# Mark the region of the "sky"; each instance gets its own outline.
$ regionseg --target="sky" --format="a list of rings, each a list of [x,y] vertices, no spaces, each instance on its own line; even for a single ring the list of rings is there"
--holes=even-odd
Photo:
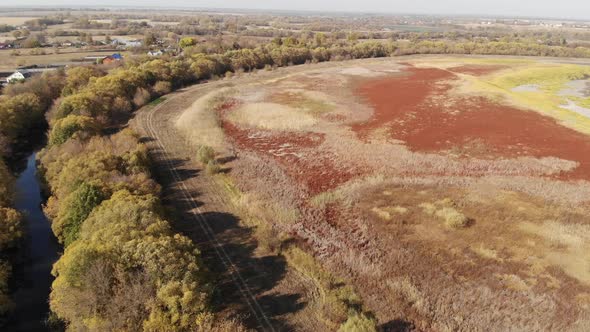
[[[585,19],[590,20],[590,0],[359,0],[299,0],[295,1],[275,0],[224,0],[218,1],[178,0],[47,0],[0,0],[0,6],[8,7],[13,6],[116,6],[171,7],[214,8],[273,9],[286,10],[335,11],[382,13],[404,13],[427,14],[460,15],[469,14],[495,16],[512,16],[547,17]]]

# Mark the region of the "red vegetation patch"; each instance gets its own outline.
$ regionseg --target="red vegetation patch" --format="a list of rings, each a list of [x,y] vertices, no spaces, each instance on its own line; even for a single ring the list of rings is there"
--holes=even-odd
[[[332,189],[358,175],[346,170],[339,169],[329,154],[321,153],[315,149],[324,141],[324,135],[316,133],[281,133],[265,130],[257,130],[243,129],[224,119],[222,126],[225,133],[234,140],[235,144],[241,149],[257,152],[270,156],[283,165],[288,175],[306,186],[311,194],[315,194]]]
[[[447,69],[451,72],[465,74],[475,76],[484,76],[503,69],[509,68],[510,67],[499,65],[464,65],[462,66],[454,67]]]
[[[495,103],[483,97],[470,97],[454,98],[448,95],[450,88],[449,80],[458,79],[455,75],[445,70],[430,68],[408,68],[408,76],[382,78],[362,83],[357,89],[357,93],[366,98],[375,110],[373,120],[351,127],[361,137],[366,137],[370,131],[387,124],[393,138],[405,141],[411,150],[429,152],[459,149],[464,149],[467,155],[481,157],[513,157],[522,156],[545,157],[551,156],[580,162],[580,166],[567,174],[563,178],[583,178],[590,179],[590,137],[558,124],[555,120],[537,113]]]

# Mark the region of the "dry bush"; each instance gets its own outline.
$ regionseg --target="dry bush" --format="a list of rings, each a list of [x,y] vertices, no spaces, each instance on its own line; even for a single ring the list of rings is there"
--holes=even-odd
[[[169,93],[172,91],[172,85],[170,82],[166,81],[159,81],[154,84],[153,89],[154,93],[161,96]]]
[[[209,160],[206,165],[205,169],[207,173],[207,174],[211,175],[218,174],[221,170],[221,168],[219,164],[214,160]]]
[[[198,159],[202,164],[207,165],[210,161],[214,161],[215,159],[215,151],[212,147],[204,145],[199,148],[197,152],[197,157]]]
[[[267,222],[255,221],[250,223],[256,224],[255,232],[255,236],[261,249],[265,252],[270,253],[275,255],[279,254],[283,243],[287,238],[284,234],[281,234],[278,230]]]
[[[462,228],[467,226],[469,219],[464,215],[462,213],[451,207],[444,207],[441,209],[436,211],[436,216],[443,219],[446,226],[450,228]]]
[[[390,212],[384,209],[376,207],[375,207],[371,210],[380,218],[389,221],[392,217]]]
[[[376,323],[375,319],[367,316],[367,315],[360,313],[354,313],[353,315],[349,316],[345,323],[341,325],[337,332],[377,332]]]
[[[142,88],[138,88],[133,98],[133,103],[137,108],[141,107],[145,105],[150,101],[151,97],[151,96],[150,92],[146,89]]]
[[[244,208],[263,222],[274,224],[283,231],[288,231],[290,227],[302,218],[298,205],[297,198],[305,195],[303,187],[297,183],[284,172],[276,161],[268,157],[262,157],[250,152],[240,151],[240,162],[232,168],[232,178],[236,179],[236,185],[238,193],[234,195],[235,203]]]

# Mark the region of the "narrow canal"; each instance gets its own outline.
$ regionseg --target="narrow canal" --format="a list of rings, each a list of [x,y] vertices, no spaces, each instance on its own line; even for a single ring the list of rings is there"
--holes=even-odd
[[[23,262],[15,267],[14,276],[17,281],[16,290],[13,297],[16,305],[16,309],[12,315],[13,321],[6,327],[8,331],[49,331],[44,323],[47,317],[49,310],[48,300],[52,281],[51,271],[53,263],[58,259],[58,253],[61,249],[51,230],[49,222],[43,213],[41,205],[43,200],[40,185],[36,173],[36,153],[32,153],[28,158],[26,168],[19,176],[16,183],[16,190],[15,207],[25,215],[25,226],[26,234],[23,252]]]

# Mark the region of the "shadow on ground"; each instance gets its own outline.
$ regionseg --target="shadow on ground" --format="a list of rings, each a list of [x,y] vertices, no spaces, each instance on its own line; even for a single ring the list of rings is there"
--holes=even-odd
[[[415,326],[411,323],[407,321],[400,319],[396,319],[381,325],[380,327],[382,332],[408,332],[413,331],[415,330]]]
[[[186,161],[178,159],[167,159],[160,149],[151,149],[150,154],[155,164],[153,171],[163,190],[163,202],[170,213],[174,228],[194,241],[201,251],[203,260],[209,269],[216,286],[212,302],[215,312],[231,312],[241,317],[247,328],[260,329],[259,323],[251,312],[242,294],[234,282],[228,266],[219,259],[216,253],[222,250],[228,255],[271,323],[276,330],[286,331],[295,330],[295,326],[290,326],[282,316],[299,311],[306,305],[298,294],[274,294],[270,291],[286,276],[287,264],[282,256],[256,257],[254,252],[258,245],[253,236],[252,229],[241,226],[237,217],[229,213],[212,211],[203,212],[197,211],[194,207],[201,207],[205,210],[211,209],[199,200],[202,193],[195,191],[188,193],[179,189],[178,180],[182,181],[199,176],[200,172],[188,166]],[[214,235],[216,242],[207,236],[198,218],[198,214],[204,217],[204,221]],[[176,170],[176,174],[171,173],[170,166]]]

